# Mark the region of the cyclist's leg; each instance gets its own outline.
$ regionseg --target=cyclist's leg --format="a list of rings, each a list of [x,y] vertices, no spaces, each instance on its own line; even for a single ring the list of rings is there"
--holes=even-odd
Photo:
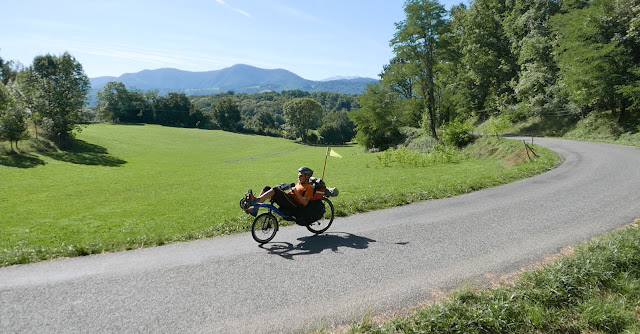
[[[290,195],[285,194],[282,190],[278,188],[274,188],[274,194],[273,196],[274,200],[278,206],[282,209],[292,209],[297,207],[296,202],[295,204],[293,200]]]

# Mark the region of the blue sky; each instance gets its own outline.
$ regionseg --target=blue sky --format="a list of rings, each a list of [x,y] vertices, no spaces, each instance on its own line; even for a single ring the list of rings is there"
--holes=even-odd
[[[186,0],[178,1],[124,0],[11,0],[2,5],[4,14],[0,23],[0,56],[6,60],[16,60],[29,67],[35,56],[47,54],[59,55],[67,51],[79,61],[88,77],[113,76],[145,70],[170,67],[190,71],[202,71],[217,70],[237,64],[246,64],[267,69],[284,68],[307,79],[318,80],[336,76],[358,76],[375,78],[392,56],[389,42],[395,32],[395,23],[404,20],[403,5],[405,0],[315,0]],[[440,0],[447,9],[463,0]]]

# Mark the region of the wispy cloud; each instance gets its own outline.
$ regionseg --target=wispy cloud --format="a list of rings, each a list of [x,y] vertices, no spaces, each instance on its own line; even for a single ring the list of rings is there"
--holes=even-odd
[[[64,22],[44,19],[32,18],[26,18],[17,20],[17,24],[22,26],[44,30],[49,31],[55,30],[56,31],[71,31],[86,30],[86,27],[68,22]]]
[[[318,18],[312,15],[297,9],[282,5],[279,6],[279,7],[281,11],[291,16],[302,19],[306,21],[308,21],[318,23],[322,23],[322,21]]]
[[[185,62],[175,57],[164,55],[158,52],[152,52],[148,53],[124,50],[119,48],[101,48],[82,47],[78,48],[70,48],[69,51],[94,55],[134,60],[159,64],[181,64]]]
[[[134,61],[150,68],[159,66],[166,67],[174,67],[187,70],[203,71],[226,67],[240,63],[252,64],[255,66],[266,65],[265,60],[252,59],[244,57],[228,57],[217,55],[204,53],[192,52],[185,53],[173,50],[165,49],[137,49],[123,45],[113,45],[104,47],[100,46],[90,47],[83,47],[69,48],[70,52],[96,56]]]
[[[235,8],[226,3],[224,0],[216,0],[217,3],[226,7],[227,8],[237,12],[241,14],[250,18],[253,16],[247,12],[237,8]]]

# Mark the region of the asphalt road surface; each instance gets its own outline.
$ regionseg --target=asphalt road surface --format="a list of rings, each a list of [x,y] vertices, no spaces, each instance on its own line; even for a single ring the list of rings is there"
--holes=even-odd
[[[248,233],[112,254],[106,254],[0,268],[0,333],[290,333],[306,332],[361,320],[363,316],[401,312],[442,292],[467,284],[484,284],[491,278],[540,261],[547,255],[630,223],[640,215],[640,149],[620,146],[536,138],[535,143],[551,148],[566,158],[561,166],[544,174],[511,184],[451,198],[424,202],[337,219],[325,235],[313,236],[302,226],[283,227],[271,243],[259,247]]]

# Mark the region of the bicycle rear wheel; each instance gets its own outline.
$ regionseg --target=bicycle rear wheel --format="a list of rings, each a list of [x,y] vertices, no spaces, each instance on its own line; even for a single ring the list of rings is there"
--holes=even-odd
[[[269,213],[264,213],[259,215],[255,218],[253,223],[251,232],[253,237],[255,241],[262,244],[266,243],[272,240],[275,236],[278,230],[278,223],[277,219],[273,214]]]
[[[315,234],[320,234],[326,231],[331,225],[333,221],[334,217],[334,208],[332,202],[328,198],[324,197],[322,200],[325,207],[325,214],[321,219],[314,222],[307,226],[307,229],[311,232]]]

